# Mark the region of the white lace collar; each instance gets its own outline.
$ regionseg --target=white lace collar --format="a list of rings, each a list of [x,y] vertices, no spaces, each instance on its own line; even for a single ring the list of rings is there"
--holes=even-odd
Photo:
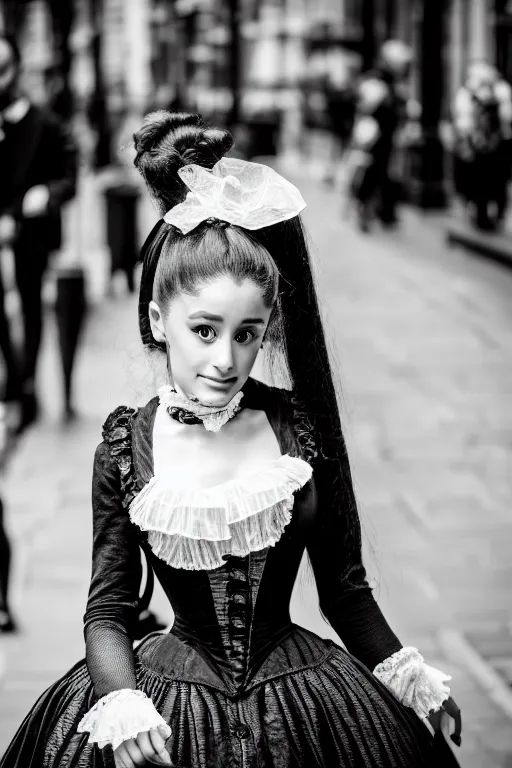
[[[311,479],[313,469],[303,460],[286,454],[256,472],[210,488],[177,489],[169,486],[164,477],[153,477],[131,503],[129,513],[131,521],[141,529],[148,532],[148,541],[154,553],[172,567],[190,570],[212,570],[223,565],[228,555],[241,557],[277,544],[290,520],[293,506],[293,495]]]

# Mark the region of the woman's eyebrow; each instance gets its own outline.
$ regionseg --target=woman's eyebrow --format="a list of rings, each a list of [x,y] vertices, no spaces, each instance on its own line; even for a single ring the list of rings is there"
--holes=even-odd
[[[189,319],[204,319],[216,322],[223,322],[224,320],[223,316],[216,315],[206,312],[200,310],[189,315]],[[245,318],[240,324],[251,324],[255,325],[259,324],[264,325],[265,321],[261,318]]]
[[[189,319],[193,319],[202,318],[218,322],[222,322],[224,320],[221,316],[202,311],[201,310],[196,312],[189,315]]]

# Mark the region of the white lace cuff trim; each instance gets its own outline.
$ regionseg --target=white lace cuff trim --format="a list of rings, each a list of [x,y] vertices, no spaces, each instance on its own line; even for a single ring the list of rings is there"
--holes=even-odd
[[[155,554],[173,567],[191,570],[210,570],[222,566],[226,555],[243,556],[276,544],[290,520],[294,494],[312,478],[312,467],[301,459],[285,455],[258,472],[211,488],[201,489],[177,489],[168,485],[164,477],[153,477],[131,503],[129,512],[131,521],[143,530],[148,532],[148,541]]]
[[[424,659],[415,647],[405,647],[392,655],[376,666],[373,673],[391,692],[401,703],[412,708],[420,719],[424,719],[431,713],[439,710],[442,704],[450,695],[450,689],[446,684],[452,677],[424,663]]]
[[[97,743],[101,749],[110,743],[114,751],[123,741],[136,737],[138,733],[148,731],[152,728],[158,728],[164,738],[168,738],[171,733],[171,728],[163,719],[154,706],[153,702],[141,691],[129,689],[123,689],[109,693],[100,699],[86,714],[80,722],[77,729],[79,733],[90,732],[88,743]]]

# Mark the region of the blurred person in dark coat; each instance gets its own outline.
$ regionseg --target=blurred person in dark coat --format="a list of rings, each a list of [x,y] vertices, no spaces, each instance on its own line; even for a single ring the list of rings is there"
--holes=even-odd
[[[374,212],[385,227],[397,224],[396,205],[399,197],[397,180],[392,176],[392,164],[397,135],[407,116],[407,99],[404,85],[412,59],[412,52],[409,46],[398,40],[389,40],[382,46],[378,65],[363,75],[356,92],[356,111],[351,145],[359,154],[361,161],[357,166],[352,182],[352,193],[358,203],[359,223],[362,230],[367,232]]]
[[[512,88],[491,64],[480,59],[469,63],[465,84],[457,90],[452,109],[455,139],[454,146],[454,170],[456,191],[466,202],[473,220],[477,227],[484,230],[495,229],[501,224],[506,211],[508,199],[507,190],[510,174],[512,134]]]
[[[61,205],[74,196],[76,187],[77,157],[73,142],[58,118],[33,105],[20,90],[18,83],[20,56],[15,40],[0,34],[0,167],[2,171],[0,183],[0,248],[10,247],[14,251],[17,288],[20,296],[24,331],[24,345],[18,396],[21,403],[21,430],[37,419],[38,409],[35,388],[36,365],[40,346],[43,318],[41,288],[50,253],[61,246]],[[2,346],[9,369],[7,379],[12,389],[18,378],[3,344]],[[7,328],[3,304],[0,308],[0,328]],[[0,335],[5,337],[5,329]]]

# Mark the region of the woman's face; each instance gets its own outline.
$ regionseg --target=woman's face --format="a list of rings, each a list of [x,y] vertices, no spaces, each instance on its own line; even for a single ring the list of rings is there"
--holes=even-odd
[[[220,407],[227,404],[244,385],[251,372],[269,321],[271,309],[264,304],[262,289],[253,281],[248,278],[237,284],[230,276],[221,276],[198,288],[195,295],[181,293],[173,298],[163,314],[156,302],[151,302],[149,312],[154,337],[158,341],[166,341],[173,383],[176,388],[188,397],[196,398],[200,403]]]

